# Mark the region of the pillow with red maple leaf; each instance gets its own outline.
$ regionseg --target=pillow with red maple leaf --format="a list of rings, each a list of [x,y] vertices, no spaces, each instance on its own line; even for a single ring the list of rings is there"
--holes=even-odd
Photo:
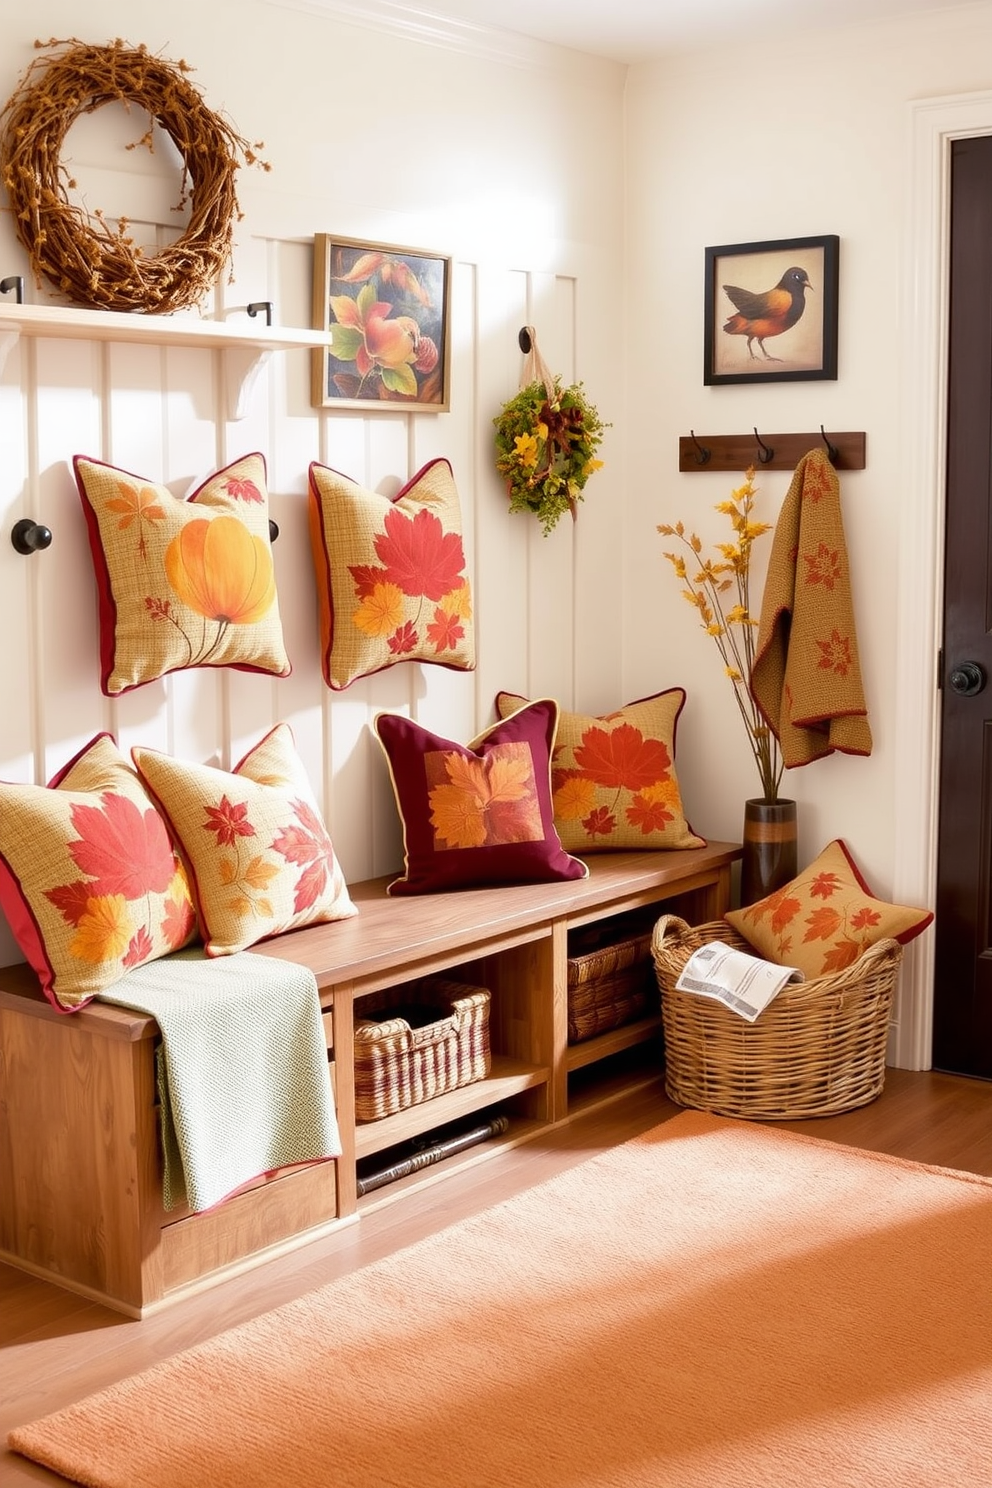
[[[283,643],[270,539],[265,464],[262,454],[249,454],[214,474],[186,499],[175,498],[167,488],[87,457],[75,456],[74,470],[88,530],[98,592],[102,691],[112,697],[177,670],[194,667],[230,667],[285,676],[292,670]]]
[[[110,734],[98,734],[46,786],[0,782],[0,905],[27,962],[33,968],[50,1003],[66,1012],[80,1007],[124,977],[129,970],[181,948],[195,936],[196,924],[187,876],[171,842],[165,823]]]
[[[705,840],[693,833],[685,818],[675,768],[676,725],[687,696],[682,688],[673,688],[598,717],[561,711],[552,764],[554,821],[564,848],[572,852],[641,849],[685,849],[705,846]],[[498,693],[494,704],[502,718],[527,700],[506,691]]]
[[[559,711],[555,701],[542,699],[523,707],[464,746],[435,734],[402,715],[379,713],[372,724],[386,756],[404,832],[405,873],[389,885],[389,894],[418,894],[497,884],[570,880],[588,876],[586,864],[564,852],[554,826],[550,784],[550,761]]]
[[[367,490],[340,473],[314,462],[310,467],[310,531],[319,605],[322,673],[329,688],[341,691],[354,681],[402,661],[428,662],[459,670],[475,669],[475,653],[471,595],[462,540],[459,498],[449,461],[437,458],[423,467],[392,499]]]
[[[206,955],[219,956],[241,951],[262,940],[310,924],[347,918],[356,912],[288,724],[280,722],[229,773],[212,766],[183,762],[149,748],[137,746],[131,752],[139,773],[169,821],[190,870]]]
[[[726,913],[725,918],[754,948],[758,956],[776,963],[797,966],[809,979],[835,973],[853,964],[871,945],[887,937],[905,945],[928,927],[934,917],[931,911],[892,904],[877,899],[867,885],[842,839],[836,839],[804,870],[787,885],[754,904]]]

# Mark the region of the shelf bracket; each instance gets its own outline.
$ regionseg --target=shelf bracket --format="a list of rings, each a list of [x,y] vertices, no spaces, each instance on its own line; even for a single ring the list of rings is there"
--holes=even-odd
[[[261,371],[271,357],[272,351],[267,348],[231,346],[222,349],[224,368],[228,418],[233,421],[242,419],[247,415],[253,390]]]
[[[20,330],[16,328],[6,328],[0,331],[0,374],[2,374],[9,356],[20,340]]]

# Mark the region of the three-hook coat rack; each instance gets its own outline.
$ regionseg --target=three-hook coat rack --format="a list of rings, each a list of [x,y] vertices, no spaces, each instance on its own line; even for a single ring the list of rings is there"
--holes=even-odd
[[[751,466],[774,470],[794,469],[800,459],[814,447],[825,448],[832,465],[839,470],[860,470],[866,467],[866,432],[826,433],[822,426],[817,433],[760,433],[755,427],[750,434],[730,435],[696,435],[694,431],[679,439],[679,471],[686,473],[705,471],[742,472]]]

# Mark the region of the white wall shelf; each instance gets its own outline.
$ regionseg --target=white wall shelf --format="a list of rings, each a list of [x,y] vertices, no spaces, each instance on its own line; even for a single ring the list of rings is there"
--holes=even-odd
[[[251,389],[261,369],[275,350],[326,347],[329,337],[323,331],[228,320],[212,320],[183,315],[169,316],[135,314],[61,306],[0,303],[0,371],[21,336],[81,339],[220,350],[224,361],[230,419],[245,417]]]

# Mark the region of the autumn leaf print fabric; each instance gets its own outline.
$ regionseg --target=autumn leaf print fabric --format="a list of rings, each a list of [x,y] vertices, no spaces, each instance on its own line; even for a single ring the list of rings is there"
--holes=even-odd
[[[87,457],[77,456],[73,466],[87,524],[99,595],[102,691],[111,697],[183,668],[228,666],[286,676],[291,669],[283,641],[270,539],[265,461],[260,454],[250,454],[213,475],[187,499],[178,499],[165,487]]]
[[[280,722],[231,772],[179,760],[149,748],[135,747],[131,754],[141,777],[169,821],[190,869],[206,954],[211,957],[231,954],[272,936],[310,924],[349,917],[357,913],[288,724]]]
[[[674,688],[598,717],[561,711],[552,760],[554,822],[565,850],[581,853],[626,849],[679,849],[705,846],[705,840],[693,833],[685,818],[675,767],[676,725],[687,696],[682,688]],[[503,718],[528,701],[519,695],[503,691],[496,696],[496,712]]]
[[[195,915],[186,873],[174,849],[165,823],[138,778],[108,733],[97,736],[46,786],[0,782],[0,904],[25,958],[34,970],[49,1001],[63,1010],[77,1009],[124,977],[129,970],[179,949],[195,937]]]
[[[386,756],[404,833],[405,873],[389,885],[389,894],[415,894],[501,883],[542,882],[585,877],[587,866],[563,850],[553,822],[550,785],[550,758],[558,717],[557,703],[541,699],[524,707],[465,746],[435,734],[400,714],[379,713],[372,725]]]
[[[428,662],[464,671],[475,668],[472,598],[462,538],[460,503],[449,461],[438,459],[429,463],[392,499],[365,489],[344,475],[317,463],[310,465],[310,535],[318,595],[322,673],[329,688],[341,691],[354,681],[402,661]]]
[[[726,913],[725,919],[749,941],[759,955],[772,962],[795,966],[811,978],[837,973],[854,964],[869,947],[885,937],[906,944],[926,929],[933,919],[932,911],[893,904],[877,899],[867,885],[844,842],[837,838],[791,882],[753,905]]]

